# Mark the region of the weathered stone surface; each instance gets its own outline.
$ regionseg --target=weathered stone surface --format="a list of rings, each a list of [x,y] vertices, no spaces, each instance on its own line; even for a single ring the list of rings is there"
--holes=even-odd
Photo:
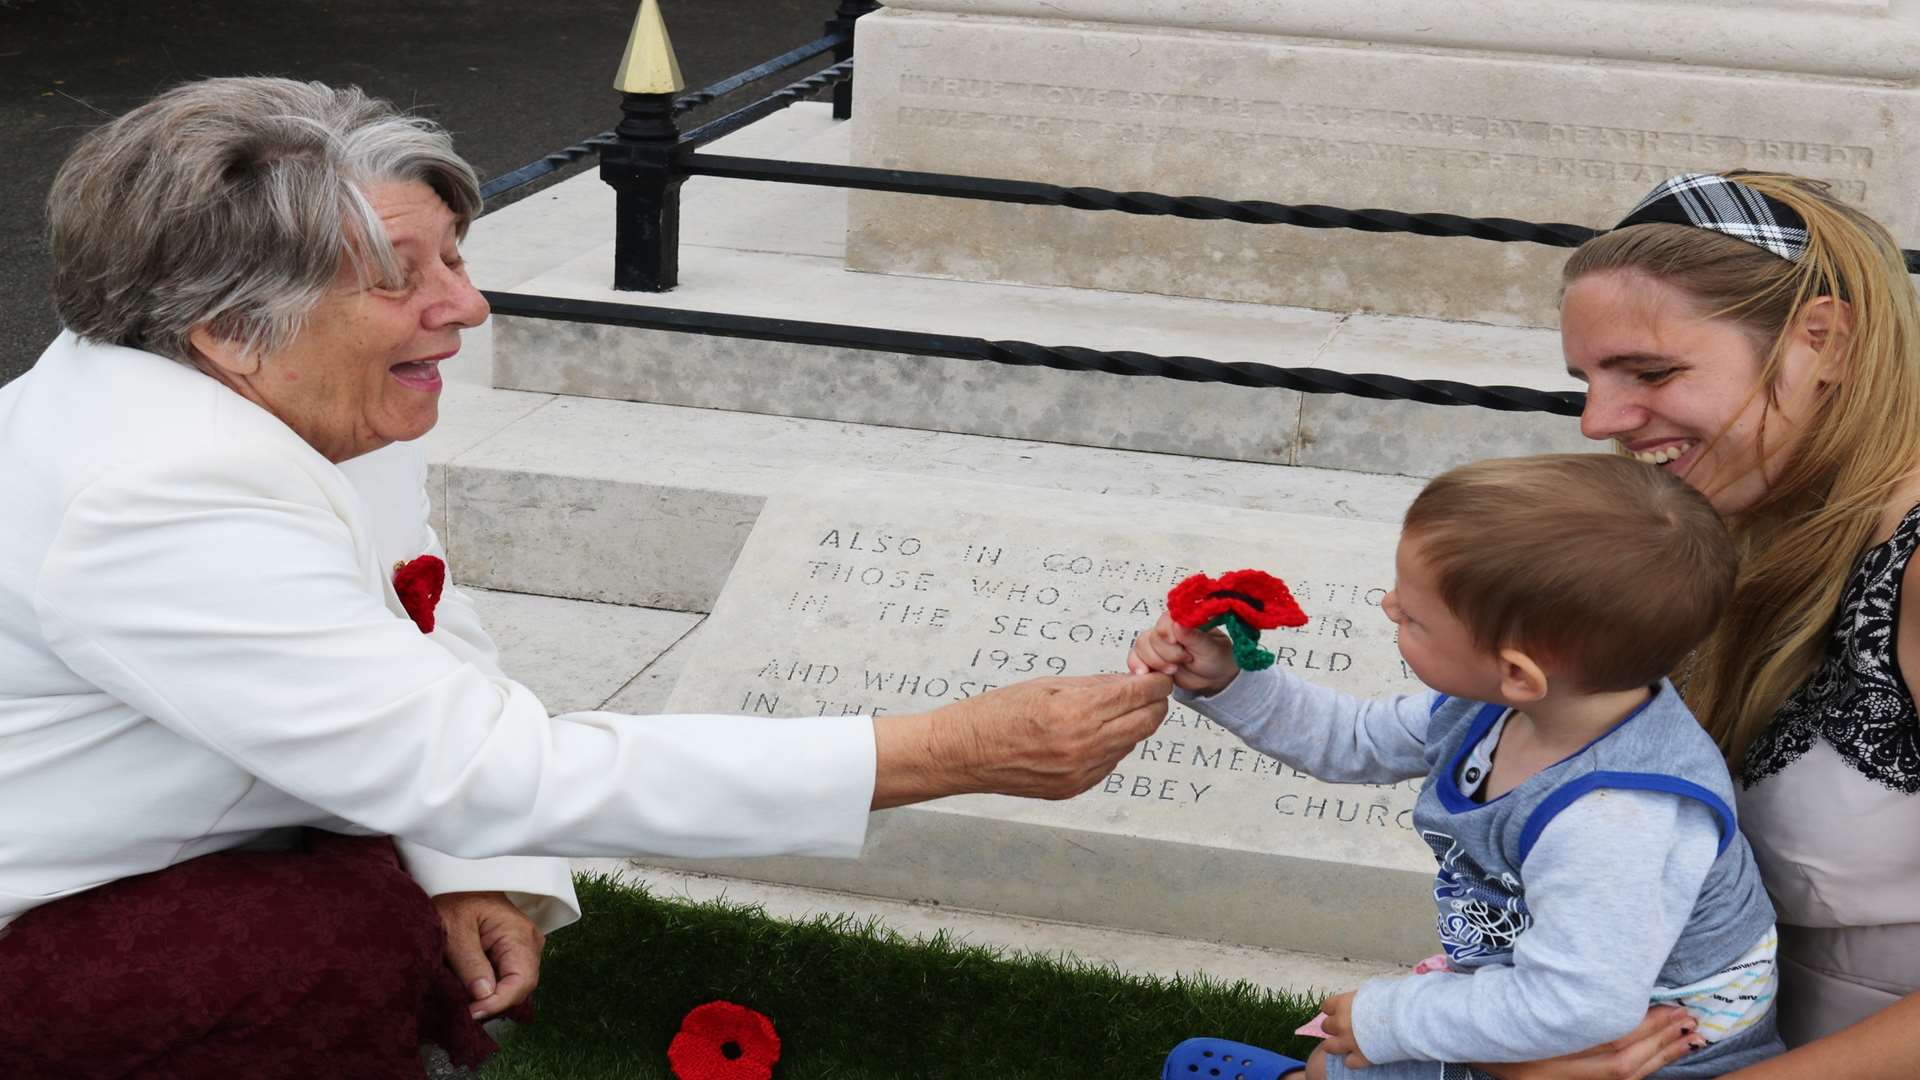
[[[1377,43],[1395,15],[1336,17],[1328,4],[1137,4],[1129,0],[1080,0],[1072,4],[946,0],[892,7],[862,21],[854,142],[855,164],[1238,199],[1443,212],[1605,226],[1660,180],[1676,172],[1748,167],[1793,171],[1831,181],[1837,193],[1877,214],[1903,239],[1920,232],[1912,148],[1916,23],[1857,5],[1769,4],[1765,16],[1744,18],[1723,5],[1546,3],[1503,38],[1492,10],[1468,19],[1469,33],[1439,32],[1440,49]],[[850,196],[849,267],[889,273],[1054,284],[1529,325],[1551,325],[1563,251],[1530,245],[1209,222],[859,192]],[[1565,10],[1639,37],[1643,59],[1570,60],[1539,40],[1546,30],[1580,41],[1549,13]],[[1773,40],[1773,27],[1815,18],[1822,42],[1842,38],[1851,76],[1832,72],[1800,38],[1788,54],[1780,42],[1742,52],[1743,32]],[[1669,33],[1645,34],[1669,14],[1739,26],[1701,56]],[[1767,74],[1671,63],[1675,60],[1785,67]],[[1404,25],[1452,24],[1423,16]]]
[[[1580,435],[1577,419],[1535,412],[1480,413],[1467,422],[1458,407],[1428,405],[1409,401],[1377,401],[1342,395],[1310,395],[1303,399],[1296,463],[1303,465],[1365,471],[1430,477],[1451,468],[1486,458],[1556,452],[1571,453],[1600,452],[1603,446]]]
[[[499,650],[502,670],[531,689],[551,714],[605,708],[629,712],[607,702],[654,663],[699,622],[700,616],[686,613],[475,589],[467,590]]]
[[[540,388],[556,393],[848,422],[1291,465],[1301,394],[1289,391],[994,364],[975,361],[517,318],[499,318],[495,328],[503,361],[495,366],[497,384]]]
[[[609,711],[642,716],[663,713],[673,688],[684,669],[694,642],[698,640],[699,626],[698,621],[664,652],[652,660],[611,698],[602,707]],[[693,616],[702,620],[705,616]]]
[[[445,533],[454,579],[474,586],[698,612],[709,611],[767,496],[803,488],[818,471],[848,468],[888,470],[898,491],[939,490],[951,481],[988,480],[1052,491],[1104,493],[1117,497],[1182,498],[1219,505],[1396,523],[1421,484],[1404,477],[1204,459],[562,396],[515,422],[482,443],[443,463]]]
[[[781,920],[803,921],[823,916],[850,916],[862,920],[871,919],[908,938],[926,939],[942,934],[956,941],[1017,953],[1070,956],[1082,962],[1163,978],[1202,976],[1224,982],[1246,981],[1254,985],[1312,997],[1353,988],[1372,977],[1404,974],[1406,967],[1388,962],[1347,960],[1311,953],[1220,944],[1146,933],[990,914],[941,904],[917,904],[810,888],[636,866],[619,859],[574,859],[575,873],[611,874],[642,885],[657,895],[692,901],[755,905]]]
[[[1419,47],[1523,52],[1572,58],[1684,64],[1903,81],[1912,80],[1920,61],[1920,10],[1896,0],[1552,0],[1484,0],[1450,9],[1439,19],[1425,0],[1376,0],[1362,5],[1341,0],[976,0],[888,0],[889,10],[1121,23],[1158,27],[1373,42]]]
[[[891,476],[821,478],[769,500],[669,699],[669,711],[821,715],[920,711],[1033,676],[1116,670],[1135,634],[1156,619],[1168,587],[1193,572],[1259,565],[1288,577],[1313,622],[1268,636],[1283,666],[1354,692],[1414,690],[1378,604],[1391,585],[1392,526],[961,483],[904,492]],[[1345,955],[1405,960],[1431,950],[1431,856],[1410,831],[1415,781],[1388,786],[1327,786],[1261,756],[1186,709],[1179,709],[1092,791],[1062,804],[974,795],[880,814],[859,861],[789,859],[726,863],[717,872],[1058,919]]]

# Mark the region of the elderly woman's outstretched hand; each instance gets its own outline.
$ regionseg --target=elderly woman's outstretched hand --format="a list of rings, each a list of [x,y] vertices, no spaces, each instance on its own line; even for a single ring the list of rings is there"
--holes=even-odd
[[[1043,678],[1006,687],[923,714],[875,718],[877,765],[873,806],[877,809],[958,793],[989,792],[1049,799],[1065,799],[1081,793],[1100,781],[1140,740],[1152,733],[1166,716],[1172,683],[1164,674]]]

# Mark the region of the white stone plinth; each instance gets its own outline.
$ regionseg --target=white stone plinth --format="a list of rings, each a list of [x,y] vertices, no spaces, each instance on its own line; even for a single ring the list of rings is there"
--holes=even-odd
[[[1920,230],[1912,149],[1920,30],[1907,6],[1815,0],[1794,4],[1494,3],[1456,18],[1426,5],[1145,0],[911,0],[861,20],[853,157],[856,164],[1188,195],[1608,225],[1668,174],[1742,167],[1795,172],[1826,180],[1910,242]],[[1552,324],[1564,251],[1535,245],[1186,220],[855,191],[849,201],[848,266],[882,273],[1049,284],[1529,325]]]
[[[1392,45],[1776,71],[1907,82],[1920,72],[1920,5],[1908,0],[1488,0],[1438,6],[1427,0],[1283,0],[887,0],[889,10],[1020,17],[1191,30],[1318,38]]]
[[[1242,511],[1179,502],[1130,500],[964,482],[929,487],[895,475],[827,475],[769,499],[687,661],[668,711],[804,716],[918,712],[1032,677],[1118,670],[1135,634],[1158,618],[1168,588],[1193,572],[1259,566],[1286,576],[1311,622],[1265,635],[1283,667],[1357,694],[1415,690],[1379,605],[1392,581],[1393,525]],[[1060,920],[1380,959],[1411,959],[1431,950],[1433,858],[1410,827],[1418,780],[1376,785],[1326,785],[1256,752],[1189,710],[1179,708],[1090,792],[1064,803],[970,795],[878,815],[861,860],[786,859],[697,864],[717,872]]]

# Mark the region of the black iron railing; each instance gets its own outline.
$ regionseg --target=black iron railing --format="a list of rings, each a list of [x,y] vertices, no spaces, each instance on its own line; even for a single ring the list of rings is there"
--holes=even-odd
[[[745,86],[850,43],[851,37],[845,30],[828,34],[694,92],[674,99],[673,110],[676,115],[696,109]],[[579,161],[615,140],[615,132],[609,129],[487,181],[481,188],[482,199],[490,200]]]
[[[1380,209],[1353,209],[1057,185],[1019,180],[708,154],[698,148],[832,87],[836,119],[850,117],[856,22],[879,5],[868,0],[840,0],[824,37],[687,96],[626,94],[622,125],[493,180],[482,191],[490,198],[598,151],[602,176],[618,193],[614,289],[664,293],[678,285],[679,188],[688,177],[705,176],[1183,218],[1575,247],[1600,231],[1587,226]],[[490,292],[495,313],[1006,363],[1412,401],[1578,416],[1585,396],[1504,386],[1483,387],[1454,382],[1154,355],[720,314],[637,304],[594,303]],[[836,63],[683,134],[677,129],[675,115],[830,50]],[[1903,252],[1909,272],[1920,273],[1920,250]]]
[[[1388,375],[1343,373],[1322,368],[1293,368],[1183,356],[1165,356],[1129,351],[1110,351],[877,328],[488,291],[486,295],[495,314],[915,355],[1131,376],[1151,376],[1191,382],[1216,382],[1252,388],[1280,388],[1312,393],[1336,393],[1384,400],[1405,400],[1438,405],[1473,405],[1501,411],[1529,411],[1578,416],[1585,397],[1577,392],[1551,392],[1512,386],[1477,386],[1446,380],[1412,380]]]

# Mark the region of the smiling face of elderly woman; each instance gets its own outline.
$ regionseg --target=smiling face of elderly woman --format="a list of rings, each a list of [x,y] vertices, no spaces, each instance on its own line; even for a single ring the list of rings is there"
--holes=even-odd
[[[459,331],[485,320],[488,306],[467,279],[457,246],[480,202],[475,179],[442,130],[360,93],[286,79],[212,79],[175,88],[87,136],[57,175],[48,205],[54,243],[56,306],[67,326],[83,338],[151,351],[195,367],[273,414],[319,452],[337,462],[425,433],[436,422],[440,381],[436,366],[459,350]]]
[[[457,217],[430,187],[418,181],[378,184],[367,193],[401,270],[399,281],[361,282],[351,261],[344,260],[331,285],[290,343],[261,358],[204,326],[190,332],[201,368],[271,412],[330,460],[342,461],[393,442],[419,438],[436,423],[441,381],[437,365],[459,351],[459,331],[484,321],[489,307],[468,279],[458,250]]]

